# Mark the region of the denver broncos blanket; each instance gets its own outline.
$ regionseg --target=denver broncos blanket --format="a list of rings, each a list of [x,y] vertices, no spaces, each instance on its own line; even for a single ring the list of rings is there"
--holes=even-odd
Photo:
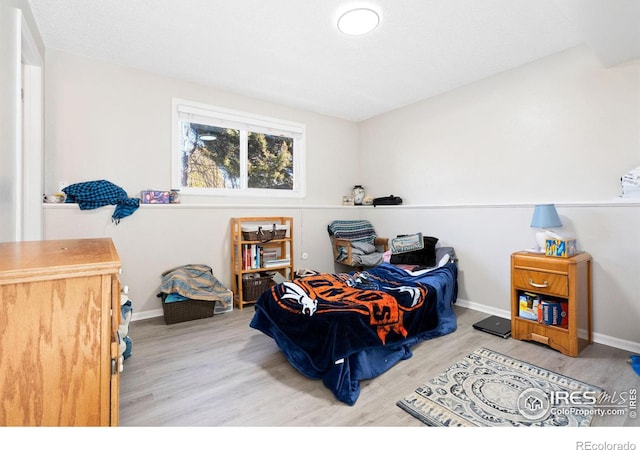
[[[421,341],[454,332],[457,324],[453,306],[457,297],[457,267],[455,263],[448,264],[417,276],[388,263],[362,272],[335,274],[320,274],[277,284],[262,294],[257,301],[250,326],[273,338],[290,363],[301,373],[311,378],[322,379],[325,386],[332,391],[338,400],[350,405],[355,404],[360,392],[360,381],[378,376],[399,362],[412,356],[411,347]]]

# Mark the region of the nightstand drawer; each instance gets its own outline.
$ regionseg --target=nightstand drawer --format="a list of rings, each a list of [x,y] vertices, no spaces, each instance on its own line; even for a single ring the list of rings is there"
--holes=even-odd
[[[512,274],[513,279],[512,282],[514,287],[550,295],[565,297],[569,295],[568,284],[568,276],[562,275],[523,269],[513,269]]]

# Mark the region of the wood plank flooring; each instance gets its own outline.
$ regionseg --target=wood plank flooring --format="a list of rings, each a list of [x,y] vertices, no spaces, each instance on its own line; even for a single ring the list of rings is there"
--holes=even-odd
[[[401,362],[379,377],[362,383],[360,396],[354,407],[338,402],[320,380],[309,379],[297,372],[284,358],[272,339],[249,327],[253,306],[208,318],[166,326],[162,317],[131,323],[129,333],[133,341],[132,356],[125,361],[120,390],[120,427],[203,426],[208,427],[425,427],[394,404],[424,382],[437,375],[463,356],[482,346],[603,388],[609,392],[625,392],[638,387],[640,379],[626,362],[630,352],[598,344],[589,345],[577,358],[568,357],[543,345],[496,337],[473,329],[472,324],[486,317],[484,313],[457,307],[458,329],[454,333],[415,345],[412,358]],[[640,420],[625,416],[595,417],[592,427],[623,427],[640,425]]]

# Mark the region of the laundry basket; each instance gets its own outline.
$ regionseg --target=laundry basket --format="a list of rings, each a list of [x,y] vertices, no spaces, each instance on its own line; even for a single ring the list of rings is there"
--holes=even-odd
[[[199,319],[211,317],[214,315],[214,309],[217,302],[216,301],[194,300],[192,299],[174,302],[167,302],[167,294],[161,292],[162,303],[165,321],[166,325],[177,323]]]
[[[244,300],[249,302],[257,300],[261,294],[271,287],[272,281],[272,277],[268,275],[263,275],[259,277],[249,278],[243,278],[242,282],[243,284],[243,296]]]

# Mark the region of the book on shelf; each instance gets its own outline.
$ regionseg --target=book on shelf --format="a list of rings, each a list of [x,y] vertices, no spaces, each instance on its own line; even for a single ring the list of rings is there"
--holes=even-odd
[[[291,259],[287,258],[283,258],[281,259],[275,259],[267,261],[263,261],[263,267],[267,268],[269,267],[273,267],[284,266],[289,265]]]
[[[531,320],[539,321],[539,315],[540,313],[539,306],[541,299],[539,295],[533,293],[525,292],[521,292],[519,295],[519,317]]]
[[[568,301],[562,301],[546,300],[546,299],[540,302],[541,316],[539,322],[549,325],[554,325],[564,327],[568,327]]]
[[[262,253],[262,261],[265,262],[272,260],[274,260],[278,258],[278,253],[276,249],[263,248]]]
[[[288,257],[284,258],[280,257],[278,250],[276,249],[266,247],[256,244],[242,244],[242,270],[248,270],[272,267],[289,265],[290,261]]]
[[[242,270],[247,270],[260,268],[263,255],[261,246],[254,244],[242,244]]]

